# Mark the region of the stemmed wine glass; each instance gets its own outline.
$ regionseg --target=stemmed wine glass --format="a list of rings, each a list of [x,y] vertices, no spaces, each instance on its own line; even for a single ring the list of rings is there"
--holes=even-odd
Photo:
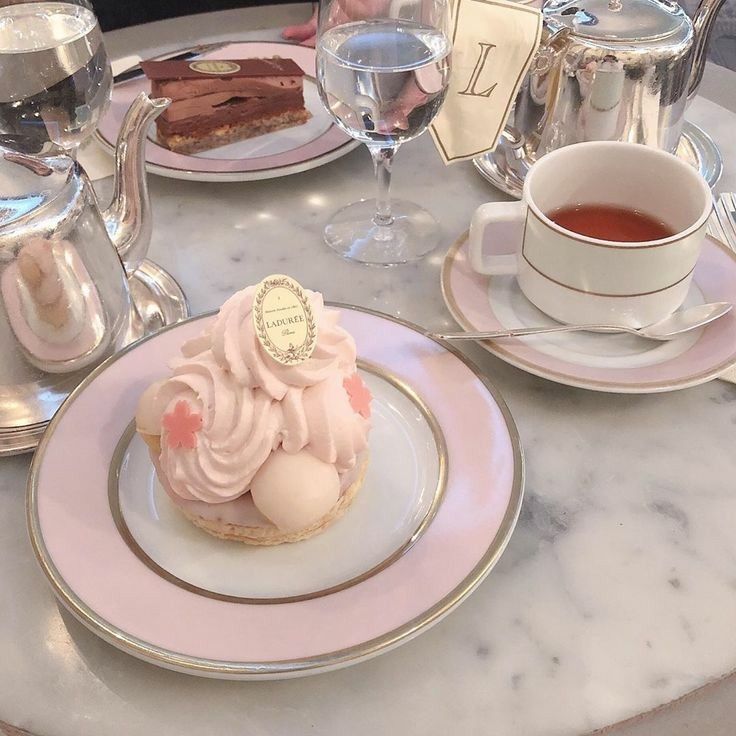
[[[317,72],[320,97],[340,128],[356,139],[366,143],[373,159],[377,183],[376,201],[362,200],[340,209],[325,227],[325,240],[330,247],[345,257],[369,264],[390,265],[415,260],[435,248],[439,237],[438,225],[432,215],[414,203],[390,199],[389,192],[392,163],[399,146],[423,133],[443,103],[449,80],[450,59],[449,20],[449,0],[320,0],[317,45]]]
[[[93,133],[109,99],[112,86],[112,75],[97,19],[88,0],[29,0],[7,4],[0,1],[0,138],[0,145],[27,153],[41,154],[64,152],[74,156],[79,145]]]

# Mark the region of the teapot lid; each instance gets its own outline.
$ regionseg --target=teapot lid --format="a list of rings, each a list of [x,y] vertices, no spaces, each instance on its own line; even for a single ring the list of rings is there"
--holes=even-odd
[[[552,20],[558,25],[570,28],[575,35],[592,39],[635,43],[668,36],[680,29],[688,22],[688,17],[677,2],[665,0],[550,0],[544,4],[543,11],[545,19]]]
[[[0,146],[0,227],[6,226],[54,199],[69,180],[74,164],[73,160],[67,156],[62,155],[45,158],[19,153]]]

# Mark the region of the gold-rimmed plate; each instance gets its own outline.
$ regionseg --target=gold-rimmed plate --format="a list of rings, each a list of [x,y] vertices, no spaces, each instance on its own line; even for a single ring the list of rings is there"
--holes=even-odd
[[[361,144],[338,128],[320,101],[316,81],[316,54],[313,48],[281,41],[240,41],[203,53],[198,59],[218,60],[280,57],[293,59],[305,72],[304,87],[305,107],[311,116],[306,123],[194,154],[175,153],[158,143],[154,125],[150,130],[145,149],[145,162],[148,172],[171,178],[201,181],[253,181],[284,176],[317,168],[348,153]],[[145,75],[114,85],[109,107],[98,126],[97,138],[104,148],[112,153],[125,115],[132,102],[140,92],[150,93],[150,83]]]
[[[409,325],[375,313],[342,306],[341,323],[356,337],[363,375],[375,397],[368,476],[347,514],[319,537],[292,545],[257,550],[206,536],[172,511],[157,485],[145,449],[129,429],[138,398],[148,383],[166,374],[166,365],[184,340],[200,333],[212,315],[190,320],[138,344],[104,364],[79,387],[54,420],[36,456],[29,481],[28,510],[30,534],[38,559],[60,600],[88,627],[123,650],[164,667],[210,676],[243,679],[291,677],[353,664],[399,645],[442,618],[474,589],[490,570],[507,543],[520,509],[523,475],[521,451],[514,425],[502,400],[472,365]]]
[[[659,342],[632,335],[582,332],[489,340],[479,343],[487,350],[503,360],[530,373],[561,384],[610,393],[653,393],[677,390],[697,385],[718,377],[736,364],[736,315],[728,314],[713,323],[665,342]],[[553,326],[557,323],[530,303],[520,290],[515,275],[484,276],[477,273],[470,266],[467,231],[452,246],[445,257],[441,278],[442,293],[447,307],[457,322],[467,331],[485,331],[540,326]],[[694,270],[692,282],[683,307],[690,307],[709,302],[736,302],[736,253],[708,236]],[[495,240],[491,247],[497,255],[513,253],[514,243]]]
[[[447,483],[447,453],[444,436],[436,419],[413,389],[378,366],[359,360],[359,371],[372,393],[371,452],[364,484],[371,491],[358,494],[351,506],[351,513],[320,534],[295,546],[286,544],[250,551],[203,533],[178,512],[158,482],[145,442],[137,435],[132,421],[116,448],[110,468],[108,490],[111,510],[118,530],[134,553],[150,568],[170,582],[198,594],[236,603],[265,604],[294,602],[329,595],[366,580],[394,562],[418,540],[438,510]],[[362,534],[371,544],[353,544]]]

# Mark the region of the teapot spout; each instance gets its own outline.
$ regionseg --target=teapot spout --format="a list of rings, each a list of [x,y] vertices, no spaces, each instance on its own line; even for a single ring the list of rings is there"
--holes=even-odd
[[[150,206],[143,156],[148,125],[171,103],[168,98],[151,98],[141,92],[133,102],[123,121],[116,144],[113,195],[109,206],[102,214],[108,234],[117,249],[128,275],[133,273],[145,256],[149,243],[152,229]]]
[[[688,89],[688,98],[692,98],[696,93],[702,79],[705,67],[706,57],[708,45],[715,20],[725,0],[701,0],[700,4],[693,17],[693,22],[695,37],[693,60]]]

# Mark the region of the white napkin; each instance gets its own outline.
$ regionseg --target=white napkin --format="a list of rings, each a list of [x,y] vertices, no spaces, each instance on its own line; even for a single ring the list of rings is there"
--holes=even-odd
[[[508,117],[510,108],[537,49],[542,31],[541,12],[525,4],[506,0],[455,0],[452,22],[452,72],[446,97],[440,112],[430,126],[430,132],[444,164],[473,159],[484,152],[494,149]],[[435,71],[434,78],[416,79],[414,95],[434,91],[427,84],[441,84],[440,74]]]
[[[112,176],[114,171],[114,160],[111,154],[99,144],[95,137],[91,137],[84,142],[77,151],[77,160],[86,172],[91,181],[95,181]],[[130,55],[111,62],[113,76],[133,66],[142,60],[139,55]]]

